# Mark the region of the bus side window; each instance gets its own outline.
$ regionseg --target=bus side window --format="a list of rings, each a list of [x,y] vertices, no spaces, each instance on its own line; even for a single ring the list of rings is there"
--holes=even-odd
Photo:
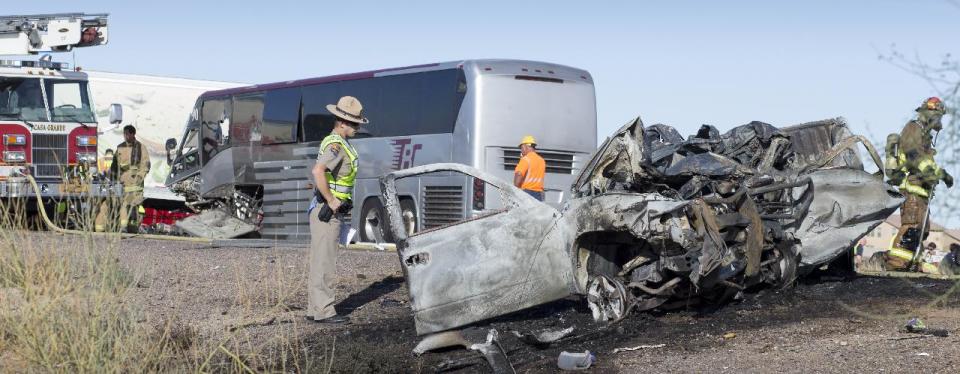
[[[239,96],[234,98],[232,117],[232,124],[230,130],[230,139],[233,144],[247,143],[253,141],[259,141],[261,132],[262,115],[264,108],[263,94],[255,94]]]
[[[451,69],[438,71],[422,73],[422,80],[418,97],[420,99],[419,106],[419,122],[414,131],[419,134],[452,133],[465,95],[465,83],[462,76],[463,72],[461,69]]]
[[[360,101],[363,106],[363,114],[370,122],[362,126],[362,132],[358,132],[357,137],[362,138],[377,137],[382,136],[382,129],[386,126],[385,121],[382,115],[382,97],[381,93],[383,85],[380,78],[367,78],[341,82],[340,91],[342,95],[354,96]],[[335,100],[330,103],[337,102]]]
[[[326,105],[336,103],[340,96],[339,83],[336,82],[310,86],[306,86],[301,89],[302,97],[302,120],[301,139],[305,142],[309,142],[320,141],[332,131],[334,123],[334,116],[326,109]]]
[[[301,103],[300,90],[296,88],[283,89],[268,91],[265,95],[264,102],[262,136],[262,144],[278,144],[295,142],[297,138],[297,128]]]
[[[415,135],[414,130],[420,120],[421,99],[420,94],[420,77],[422,73],[391,76],[378,78],[381,88],[381,101],[378,110],[383,123],[378,123],[376,127],[379,131],[380,136],[404,136]]]
[[[376,110],[378,115],[382,120],[370,127],[378,130],[377,135],[386,137],[452,133],[465,92],[465,84],[460,81],[462,70],[456,69],[443,70],[374,78],[379,80],[381,91],[379,106]]]
[[[207,100],[202,104],[201,121],[201,148],[204,160],[208,160],[218,153],[221,149],[225,148],[229,145],[230,113],[230,104],[229,97],[225,99],[211,99]]]

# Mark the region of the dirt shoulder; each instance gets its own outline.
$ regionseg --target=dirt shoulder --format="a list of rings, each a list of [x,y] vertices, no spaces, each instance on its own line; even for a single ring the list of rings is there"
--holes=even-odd
[[[504,347],[518,372],[555,372],[558,352],[589,350],[597,355],[596,372],[633,372],[652,369],[662,372],[736,371],[741,372],[859,372],[863,371],[910,372],[916,371],[953,372],[960,370],[960,356],[955,355],[960,325],[960,296],[952,293],[953,281],[859,277],[848,279],[818,279],[814,277],[787,291],[748,293],[743,300],[715,310],[693,309],[635,315],[613,326],[594,325],[582,301],[573,297],[483,323],[478,328],[500,330]],[[306,248],[287,247],[261,248],[216,248],[184,243],[134,239],[124,240],[119,261],[138,276],[138,285],[127,297],[144,308],[143,323],[155,324],[173,320],[207,340],[238,339],[263,354],[287,355],[282,346],[291,346],[304,357],[275,357],[280,360],[299,360],[298,369],[309,371],[358,372],[431,372],[441,369],[486,371],[484,360],[472,352],[453,350],[414,357],[411,352],[420,339],[415,334],[404,284],[396,253],[342,251],[338,263],[338,311],[351,317],[353,324],[329,328],[305,321]],[[545,349],[530,347],[508,333],[513,330],[524,332],[575,326],[573,335]],[[897,331],[910,315],[922,317],[928,325],[952,331],[948,338],[921,337]],[[614,354],[615,348],[660,344],[664,346]]]

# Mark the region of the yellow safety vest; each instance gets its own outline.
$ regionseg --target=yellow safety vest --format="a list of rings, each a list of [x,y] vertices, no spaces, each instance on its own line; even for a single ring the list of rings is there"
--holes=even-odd
[[[332,133],[323,139],[320,146],[320,150],[324,150],[330,145],[335,143],[340,145],[348,157],[350,170],[347,174],[337,179],[328,168],[325,175],[332,194],[337,198],[341,200],[347,200],[352,199],[352,194],[358,167],[358,155],[355,149],[340,136],[338,134]]]
[[[928,169],[931,169],[932,174],[938,178],[942,176],[942,169],[937,165],[932,156],[925,156],[920,162],[917,167],[921,174],[927,173]],[[899,187],[901,192],[906,192],[926,198],[929,197],[930,191],[922,186],[910,183],[908,178],[904,178]],[[898,161],[901,166],[900,171],[907,175],[911,174],[908,169],[906,163],[907,159],[905,153],[902,152],[898,152]]]
[[[105,155],[104,157],[98,159],[98,168],[99,172],[104,173],[106,173],[110,168],[112,164],[113,160],[113,156],[111,156],[108,160]]]

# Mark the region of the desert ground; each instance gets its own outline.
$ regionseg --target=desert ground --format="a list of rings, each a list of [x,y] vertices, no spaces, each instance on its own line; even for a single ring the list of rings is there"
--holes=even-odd
[[[517,372],[555,372],[558,353],[589,350],[596,355],[593,372],[711,372],[879,372],[957,372],[960,368],[956,331],[960,326],[960,297],[954,291],[954,282],[941,280],[868,277],[851,274],[816,272],[800,280],[795,287],[782,291],[752,290],[733,302],[719,306],[698,306],[651,313],[636,313],[618,323],[603,326],[593,322],[583,300],[575,296],[475,325],[474,330],[498,329],[504,349]],[[326,326],[305,320],[307,247],[281,244],[260,248],[222,246],[126,238],[120,247],[119,262],[138,279],[126,298],[142,308],[141,324],[173,323],[191,339],[241,341],[257,352],[284,352],[284,346],[303,353],[280,359],[297,360],[296,370],[343,372],[484,372],[490,370],[482,356],[472,351],[453,349],[416,356],[411,351],[420,340],[414,331],[408,297],[396,253],[342,250],[338,262],[338,311],[351,317],[349,325]],[[510,331],[533,332],[574,326],[573,334],[546,347],[529,346],[513,336]],[[949,330],[948,338],[905,333],[902,325],[911,317],[921,317],[928,326]],[[655,347],[615,353],[614,349],[643,345]]]

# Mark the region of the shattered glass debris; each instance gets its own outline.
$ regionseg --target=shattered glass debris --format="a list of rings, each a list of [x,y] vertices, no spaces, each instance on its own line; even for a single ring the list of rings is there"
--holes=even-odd
[[[481,171],[455,164],[436,164],[394,172],[381,180],[390,220],[400,220],[394,185],[397,179],[430,172],[449,171],[484,180],[499,189],[506,202],[506,209],[408,237],[403,233],[395,233],[410,292],[418,334],[450,329],[573,294],[585,295],[592,314],[597,321],[618,321],[632,312],[703,302],[720,303],[753,286],[786,287],[798,276],[836,258],[894,211],[903,198],[883,181],[882,172],[865,172],[856,144],[861,143],[880,171],[880,157],[866,139],[851,134],[842,119],[824,120],[780,129],[762,122],[752,122],[721,134],[716,128],[706,125],[686,140],[672,127],[660,124],[645,127],[638,117],[608,138],[573,184],[572,197],[561,211],[529,199],[513,187]],[[429,256],[431,263],[408,265],[408,259]]]

